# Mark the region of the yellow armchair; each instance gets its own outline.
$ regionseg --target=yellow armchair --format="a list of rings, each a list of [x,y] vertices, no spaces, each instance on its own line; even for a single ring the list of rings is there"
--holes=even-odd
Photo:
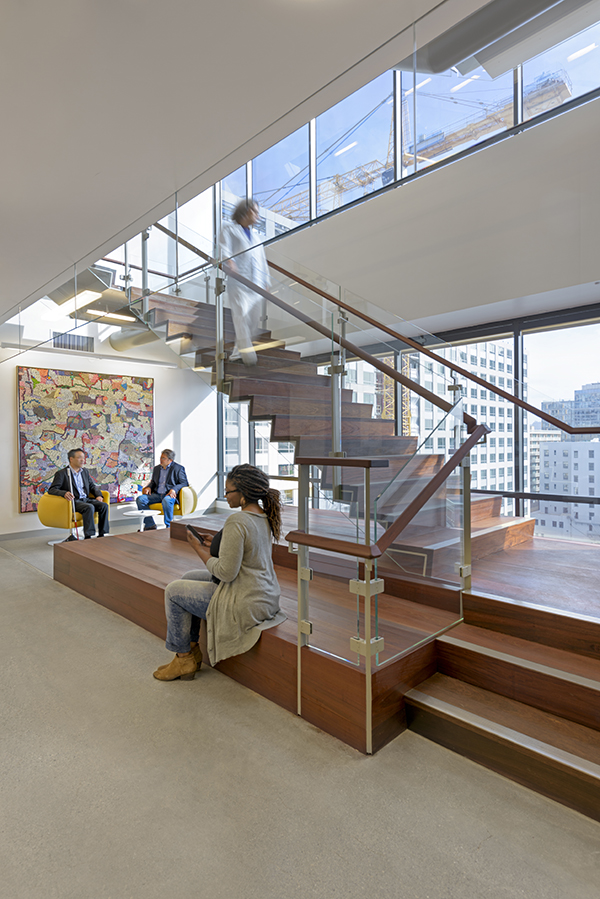
[[[197,505],[197,494],[193,487],[187,486],[180,489],[174,508],[174,516],[184,516],[192,514],[195,510]],[[149,506],[149,510],[162,511],[162,504],[156,503]]]
[[[63,497],[46,493],[39,499],[37,510],[39,520],[45,527],[69,529],[81,526],[83,522],[82,516],[78,513],[76,513],[74,522],[73,518],[72,503]],[[109,503],[109,491],[102,491],[102,497],[106,503]],[[94,518],[97,524],[97,513]],[[109,506],[109,518],[110,516],[110,504]]]

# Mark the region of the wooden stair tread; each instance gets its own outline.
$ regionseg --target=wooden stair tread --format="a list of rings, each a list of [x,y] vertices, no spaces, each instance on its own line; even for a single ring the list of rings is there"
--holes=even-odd
[[[600,742],[597,731],[453,678],[437,673],[408,692],[405,698],[408,703],[418,705],[427,704],[427,698],[446,704],[443,714],[460,718],[460,713],[465,712],[478,718],[491,723],[510,730],[513,738],[523,735],[527,748],[538,754],[546,754],[545,747],[574,756],[570,764],[576,768],[580,759],[583,767],[600,782]],[[545,745],[539,747],[530,745],[532,740]]]
[[[459,640],[471,645],[475,651],[479,648],[496,652],[572,675],[596,682],[599,693],[598,717],[600,725],[600,659],[594,659],[582,656],[576,653],[534,642],[518,637],[462,623],[454,628],[451,633],[439,638],[443,643],[454,644]]]

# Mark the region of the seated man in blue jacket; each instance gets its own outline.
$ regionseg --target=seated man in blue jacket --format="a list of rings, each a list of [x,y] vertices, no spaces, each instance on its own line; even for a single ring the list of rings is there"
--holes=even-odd
[[[174,461],[176,453],[170,449],[165,449],[161,452],[160,463],[154,469],[150,483],[143,488],[142,495],[136,499],[138,509],[142,511],[146,509],[152,504],[162,503],[165,525],[169,529],[173,516],[173,510],[181,487],[189,486],[184,467]],[[144,517],[144,530],[157,529],[152,516]]]

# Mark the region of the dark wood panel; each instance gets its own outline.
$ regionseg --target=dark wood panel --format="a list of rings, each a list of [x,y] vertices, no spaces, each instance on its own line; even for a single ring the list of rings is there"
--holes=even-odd
[[[284,629],[289,626],[286,624],[264,631],[258,643],[247,653],[223,661],[217,664],[216,668],[223,673],[257,693],[291,712],[296,713],[297,699],[297,654],[295,628],[293,635],[293,642],[284,638]]]
[[[164,640],[166,636],[166,622],[164,614],[164,592],[158,596],[152,596],[152,587],[146,587],[143,594],[131,588],[131,584],[125,584],[120,576],[111,578],[107,575],[96,577],[89,577],[84,581],[81,571],[78,566],[63,565],[60,561],[55,567],[55,580],[127,619]]]
[[[463,597],[464,623],[497,631],[600,659],[600,620],[594,620],[587,617],[555,611],[522,602],[514,602],[507,599],[488,597],[472,593],[465,593]]]
[[[377,751],[388,743],[406,729],[406,714],[404,696],[408,690],[430,677],[436,670],[436,651],[435,640],[415,650],[407,656],[375,670],[372,679],[372,728],[373,752]]]
[[[366,752],[366,713],[365,674],[349,664],[324,655],[309,647],[304,647],[302,651],[302,717],[323,730],[362,752]]]
[[[535,707],[586,726],[600,730],[600,681],[596,686],[584,685],[573,679],[567,680],[558,673],[554,676],[547,672],[542,672],[525,660],[520,660],[518,667],[510,660],[497,658],[486,653],[483,648],[467,648],[456,644],[450,634],[437,640],[438,654],[438,671],[443,674]]]
[[[444,716],[420,709],[407,701],[407,718],[410,729],[513,780],[596,820],[600,820],[600,784],[582,775],[556,767],[552,761],[535,757],[527,746],[519,747],[498,741],[495,736],[475,731]]]

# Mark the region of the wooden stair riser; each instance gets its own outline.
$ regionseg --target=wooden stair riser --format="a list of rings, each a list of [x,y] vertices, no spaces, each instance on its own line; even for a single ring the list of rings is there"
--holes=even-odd
[[[331,389],[329,376],[293,371],[284,367],[280,371],[263,369],[258,366],[246,366],[242,363],[225,363],[225,380],[232,382],[241,377],[247,380],[255,380],[261,382],[283,382],[301,385],[305,391],[308,396],[313,387]]]
[[[255,420],[266,418],[279,414],[291,416],[309,416],[326,417],[331,415],[331,398],[318,400],[311,396],[303,398],[293,397],[255,395],[250,401],[251,416]],[[372,406],[364,404],[342,403],[342,419],[363,420],[372,420]]]
[[[552,799],[570,807],[596,820],[600,820],[600,777],[578,769],[575,759],[572,765],[562,765],[559,760],[546,754],[530,740],[519,741],[517,735],[496,727],[487,728],[486,723],[466,720],[459,714],[455,717],[450,709],[437,709],[424,706],[414,695],[419,693],[417,688],[405,696],[407,720],[409,728],[419,734]]]
[[[596,730],[600,731],[600,682],[574,676],[550,667],[541,665],[459,640],[449,634],[443,636],[436,641],[438,657],[438,671],[442,674],[507,697]]]
[[[305,435],[326,437],[331,435],[332,424],[330,418],[317,418],[294,416],[283,416],[277,415],[273,421],[271,440],[291,440]],[[394,427],[387,422],[372,419],[363,421],[359,420],[342,420],[342,435],[350,437],[384,436]]]
[[[258,365],[250,367],[256,370],[251,373],[259,378],[272,373],[277,374],[283,372],[301,377],[318,375],[318,366],[311,363],[295,359],[288,359],[269,356],[265,352],[257,355]],[[225,361],[225,374],[233,377],[237,376],[248,377],[248,370],[241,361],[232,362]]]
[[[390,459],[390,464],[387,468],[373,469],[370,478],[372,492],[375,488],[386,489],[386,496],[393,497],[397,489],[401,492],[401,484],[409,481],[413,482],[423,478],[430,479],[444,463],[444,457],[433,455],[411,456]],[[342,474],[344,484],[348,486],[362,486],[364,482],[364,473],[362,469],[347,468]],[[331,489],[332,481],[332,468],[328,466],[322,469],[321,484],[322,489]]]
[[[292,400],[296,398],[307,398],[306,386],[291,381],[264,381],[248,378],[237,378],[232,382],[231,401],[241,401],[248,400],[255,396],[278,396]],[[321,387],[313,387],[310,391],[310,397],[323,402],[331,402],[331,385],[328,377]],[[342,402],[352,402],[352,390],[342,390]]]
[[[541,606],[508,600],[500,597],[490,597],[471,592],[465,592],[463,598],[465,623],[577,653],[595,659],[600,659],[600,620],[572,613],[567,614]]]
[[[356,437],[346,437],[343,441],[343,450],[350,456],[380,456],[397,455],[413,452],[417,444],[416,437],[383,436],[376,439]],[[331,448],[331,442],[326,439],[306,436],[300,438],[297,448],[297,456],[320,457],[328,455]]]

